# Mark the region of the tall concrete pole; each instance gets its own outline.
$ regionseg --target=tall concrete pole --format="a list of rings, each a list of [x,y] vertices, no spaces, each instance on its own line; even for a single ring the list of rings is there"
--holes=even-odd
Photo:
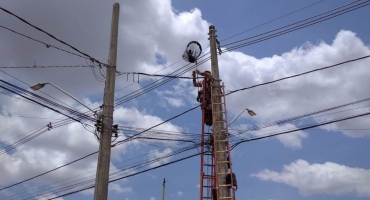
[[[216,96],[212,96],[212,103],[220,103],[222,102],[220,94],[221,94],[220,86],[220,82],[221,82],[219,73],[217,53],[216,42],[216,33],[215,26],[211,25],[209,28],[211,61],[211,66],[213,79],[213,89],[212,94]],[[228,166],[226,162],[216,163],[218,162],[227,160],[226,143],[224,142],[220,142],[215,145],[215,152],[224,151],[224,153],[217,153],[215,164],[217,169],[216,174],[218,182],[218,185],[226,185],[226,178],[228,170]],[[213,117],[213,121],[223,121],[223,114],[219,111],[222,111],[222,104],[216,104],[213,108],[215,113],[212,117]],[[219,193],[220,197],[230,197],[230,188],[226,187],[219,187]],[[214,135],[215,140],[226,140],[226,133],[219,131],[217,135]],[[216,130],[223,130],[226,128],[222,126],[224,125],[219,126],[214,124],[213,129]],[[216,124],[222,124],[221,122]]]
[[[109,174],[111,151],[111,139],[112,135],[113,115],[114,94],[115,86],[116,69],[117,51],[118,34],[119,14],[119,9],[120,7],[118,3],[114,3],[113,8],[111,27],[110,41],[108,61],[109,66],[107,66],[107,76],[105,84],[104,100],[102,118],[103,118],[102,129],[100,136],[100,142],[98,160],[96,178],[94,197],[94,200],[107,200],[108,196],[108,188]]]

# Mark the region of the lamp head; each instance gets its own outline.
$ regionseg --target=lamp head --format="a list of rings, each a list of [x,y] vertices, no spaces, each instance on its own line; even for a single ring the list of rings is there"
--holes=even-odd
[[[247,109],[249,115],[251,116],[255,116],[256,114],[254,111]]]
[[[47,84],[44,83],[40,83],[31,87],[29,87],[35,91],[38,90],[42,88]]]

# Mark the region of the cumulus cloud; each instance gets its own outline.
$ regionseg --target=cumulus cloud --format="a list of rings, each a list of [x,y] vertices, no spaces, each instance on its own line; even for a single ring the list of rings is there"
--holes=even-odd
[[[370,84],[368,65],[369,60],[362,60],[333,68],[259,87],[227,95],[228,111],[235,115],[247,106],[258,114],[252,118],[245,114],[240,117],[253,120],[258,124],[262,124],[336,106],[370,97],[370,93],[365,87]],[[341,30],[330,44],[323,41],[316,43],[308,42],[285,53],[262,58],[258,58],[236,51],[224,53],[219,57],[219,65],[221,78],[225,83],[227,90],[238,89],[269,81],[338,63],[370,54],[370,48],[357,37],[355,33],[347,30]],[[330,126],[320,127],[323,129],[366,128],[369,117],[362,117],[356,119],[336,123]],[[301,140],[307,136],[302,132],[293,134],[277,137],[286,147],[298,148],[302,147]],[[325,121],[370,111],[368,107],[349,111],[312,119],[318,122]],[[370,132],[355,132],[348,130],[338,130],[349,137],[359,137],[370,136]],[[208,69],[209,63],[199,66],[200,70]],[[297,126],[296,124],[286,126]]]
[[[274,182],[283,183],[298,188],[299,192],[304,196],[308,196],[310,195],[324,193],[332,195],[338,195],[349,194],[354,192],[359,196],[370,197],[370,169],[354,168],[331,162],[327,162],[323,164],[311,164],[304,160],[299,159],[293,162],[288,165],[284,165],[281,172],[277,172],[266,169],[258,173],[252,175],[252,176],[264,181],[270,180]]]

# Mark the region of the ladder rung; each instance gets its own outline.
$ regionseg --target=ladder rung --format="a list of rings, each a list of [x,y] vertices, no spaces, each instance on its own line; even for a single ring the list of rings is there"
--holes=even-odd
[[[228,152],[228,150],[223,150],[219,151],[216,151],[217,153],[221,153]]]
[[[203,185],[203,187],[206,187],[211,188],[212,186]]]
[[[229,163],[229,161],[219,161],[216,163]]]
[[[221,122],[225,122],[226,124],[226,120],[216,120],[215,122],[214,120],[214,124],[216,121],[216,123]]]
[[[233,197],[220,197],[220,199],[233,199]]]
[[[220,111],[218,112],[212,112],[215,113],[226,113],[226,111]]]
[[[216,140],[216,142],[227,142],[229,140]]]
[[[216,131],[221,132],[227,132],[227,130],[225,129],[214,129],[215,133]]]
[[[214,165],[207,164],[203,164],[203,166],[213,167]]]
[[[231,187],[233,185],[231,184],[226,184],[222,185],[217,185],[220,187]]]
[[[222,175],[230,174],[230,172],[222,172],[217,174]]]

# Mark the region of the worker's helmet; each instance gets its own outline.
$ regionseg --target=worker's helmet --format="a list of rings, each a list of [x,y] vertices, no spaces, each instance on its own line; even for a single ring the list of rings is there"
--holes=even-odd
[[[205,70],[204,73],[209,72],[207,73],[212,74],[210,70]]]

